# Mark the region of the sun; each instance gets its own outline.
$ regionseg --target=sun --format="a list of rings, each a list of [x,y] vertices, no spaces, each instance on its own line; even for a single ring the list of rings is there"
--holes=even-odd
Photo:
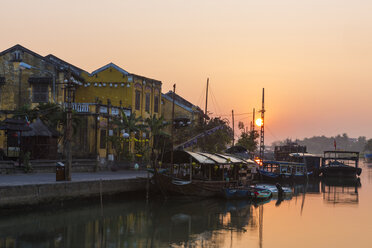
[[[257,118],[259,119],[256,119],[255,124],[256,122],[256,125],[260,127],[261,126],[263,125],[263,120],[261,118]]]

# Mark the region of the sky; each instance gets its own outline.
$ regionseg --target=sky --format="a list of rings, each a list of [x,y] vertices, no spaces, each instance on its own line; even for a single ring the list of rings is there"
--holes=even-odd
[[[365,136],[372,139],[372,14],[372,1],[366,0],[263,0],[259,1],[243,0],[104,0],[32,0],[0,0],[1,5],[0,26],[0,51],[4,50],[16,44],[20,44],[42,55],[53,54],[70,63],[90,72],[111,62],[130,72],[163,81],[163,94],[172,89],[172,85],[176,83],[176,92],[194,104],[204,108],[206,82],[208,77],[210,86],[207,109],[215,116],[231,119],[231,110],[235,113],[235,122],[242,121],[247,125],[252,120],[252,109],[261,109],[262,88],[265,88],[265,143],[288,138],[297,139],[319,135],[331,136],[346,133],[351,137]]]

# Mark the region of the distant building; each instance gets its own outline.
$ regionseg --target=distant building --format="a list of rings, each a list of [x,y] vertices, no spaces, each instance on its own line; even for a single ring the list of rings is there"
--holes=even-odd
[[[175,128],[185,127],[191,125],[202,125],[204,118],[204,114],[203,110],[199,107],[191,103],[177,94],[175,94],[174,105],[174,124]],[[168,93],[162,95],[162,106],[164,119],[169,122],[171,122],[172,118],[173,94],[173,91],[169,91]],[[166,130],[169,134],[171,131],[171,126],[169,125]]]
[[[284,145],[279,146],[275,146],[274,155],[274,159],[278,161],[289,161],[290,159],[290,158],[289,154],[294,153],[306,153],[307,151],[307,150],[306,146],[302,146],[296,143],[289,140],[286,141],[288,142]]]

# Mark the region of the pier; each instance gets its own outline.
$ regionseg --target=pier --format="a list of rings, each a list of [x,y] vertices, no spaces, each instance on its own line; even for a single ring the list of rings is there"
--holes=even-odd
[[[0,209],[4,208],[41,205],[66,200],[76,200],[103,195],[103,196],[124,193],[146,191],[147,171],[142,171],[122,170],[124,171],[88,173],[72,173],[72,181],[56,181],[56,173],[50,173],[14,174],[4,175],[0,175]]]

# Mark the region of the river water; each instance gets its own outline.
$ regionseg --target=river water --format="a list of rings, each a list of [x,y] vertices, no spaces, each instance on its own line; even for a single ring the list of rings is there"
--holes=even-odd
[[[187,198],[163,200],[161,196],[151,199],[146,203],[142,195],[105,200],[101,209],[100,199],[82,203],[77,206],[52,207],[37,211],[28,211],[5,213],[0,213],[0,247],[134,247],[289,247],[372,247],[372,164],[361,164],[363,170],[360,180],[343,183],[335,181],[314,181],[304,185],[294,185],[295,195],[281,202],[274,199],[263,204],[252,204],[247,201],[227,201],[220,199],[197,199]]]

